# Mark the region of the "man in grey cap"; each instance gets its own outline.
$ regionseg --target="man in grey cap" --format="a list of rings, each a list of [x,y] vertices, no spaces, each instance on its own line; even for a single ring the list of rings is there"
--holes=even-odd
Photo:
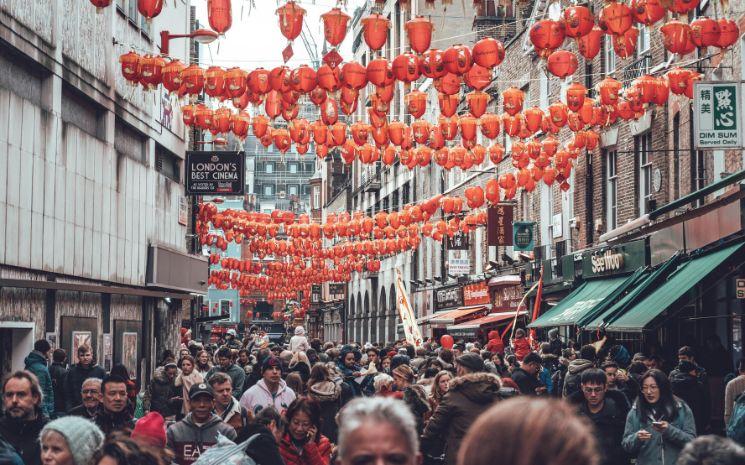
[[[218,434],[222,434],[231,440],[236,440],[236,432],[231,426],[222,421],[220,417],[213,413],[214,407],[214,393],[209,384],[202,383],[191,386],[189,392],[191,411],[184,419],[171,425],[167,431],[167,445],[175,454],[174,462],[180,465],[187,465],[196,461],[204,451],[217,443]]]
[[[458,450],[467,430],[480,414],[487,409],[500,398],[501,380],[495,375],[484,371],[484,363],[481,357],[473,353],[466,353],[456,358],[457,377],[451,381],[449,389],[434,412],[423,434],[422,450],[428,455],[437,457],[443,452],[442,445],[444,443],[445,465],[455,465],[458,454]]]

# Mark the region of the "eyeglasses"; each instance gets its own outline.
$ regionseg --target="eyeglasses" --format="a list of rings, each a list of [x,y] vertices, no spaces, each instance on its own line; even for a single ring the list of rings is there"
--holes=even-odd
[[[81,391],[83,395],[88,394],[99,394],[100,392],[99,390],[95,389],[87,389]]]

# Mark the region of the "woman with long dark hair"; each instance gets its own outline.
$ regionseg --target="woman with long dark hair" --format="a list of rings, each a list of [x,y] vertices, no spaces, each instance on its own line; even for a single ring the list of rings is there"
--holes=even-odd
[[[680,452],[686,444],[696,437],[695,423],[691,409],[684,401],[674,396],[667,376],[660,370],[650,369],[641,378],[641,392],[627,417],[622,445],[627,452],[636,458],[636,465],[667,465],[675,463]]]
[[[316,364],[311,370],[309,379],[307,385],[308,396],[318,401],[320,405],[322,418],[320,431],[324,436],[328,437],[331,442],[336,443],[338,430],[335,419],[338,412],[341,407],[341,394],[342,390],[341,386],[331,380],[331,375],[326,365],[322,364]]]
[[[329,439],[321,434],[321,409],[319,403],[314,399],[306,397],[298,397],[290,405],[285,414],[286,424],[284,433],[280,442],[280,453],[286,465],[329,465],[332,448]]]

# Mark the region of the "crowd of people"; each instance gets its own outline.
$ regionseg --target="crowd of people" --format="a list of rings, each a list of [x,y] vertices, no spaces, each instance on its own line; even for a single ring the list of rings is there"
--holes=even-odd
[[[553,330],[547,342],[537,345],[519,328],[507,345],[493,337],[485,344],[461,341],[447,348],[429,339],[418,349],[402,341],[392,344],[339,344],[307,338],[302,327],[297,327],[287,344],[271,344],[265,334],[251,329],[243,340],[231,329],[218,346],[185,340],[177,354],[166,350],[146,385],[140,386],[123,365],[116,365],[108,372],[96,364],[90,346],[79,347],[75,363],[68,367],[65,350],[51,348],[47,340],[38,340],[25,362],[27,368],[12,373],[2,382],[3,412],[0,418],[0,464],[53,465],[196,464],[209,448],[225,446],[225,440],[246,446],[240,451],[259,465],[400,465],[632,465],[745,465],[745,451],[740,443],[745,429],[745,358],[726,385],[724,413],[732,439],[715,434],[706,369],[698,364],[694,348],[681,347],[675,367],[667,374],[659,357],[628,353],[622,345],[603,340],[601,344],[580,346],[561,341]]]

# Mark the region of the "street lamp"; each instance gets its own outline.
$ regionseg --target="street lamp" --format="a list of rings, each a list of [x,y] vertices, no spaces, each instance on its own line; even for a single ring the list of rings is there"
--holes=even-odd
[[[219,35],[217,32],[207,29],[198,29],[189,34],[171,34],[167,29],[160,32],[161,41],[160,50],[162,55],[169,55],[169,42],[171,39],[182,38],[191,38],[201,44],[209,44],[215,41]]]

